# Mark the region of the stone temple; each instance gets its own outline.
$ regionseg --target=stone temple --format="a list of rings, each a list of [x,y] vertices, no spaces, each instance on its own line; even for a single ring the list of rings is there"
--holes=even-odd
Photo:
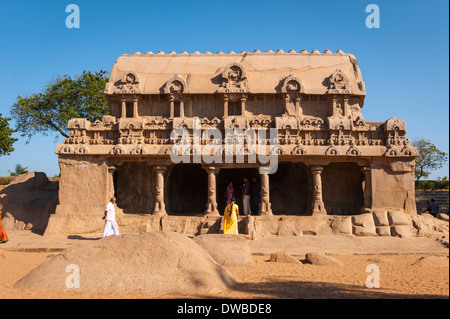
[[[259,177],[262,188],[259,216],[241,217],[240,232],[258,236],[316,234],[322,230],[338,232],[353,234],[358,232],[357,218],[369,214],[394,214],[415,215],[414,160],[417,153],[406,136],[405,122],[394,117],[382,122],[367,122],[362,114],[366,92],[358,62],[353,55],[343,52],[293,51],[202,53],[138,53],[121,55],[114,64],[104,92],[111,112],[93,123],[81,118],[72,119],[67,123],[71,135],[56,147],[60,168],[59,203],[47,226],[48,233],[86,233],[102,230],[104,206],[114,194],[117,199],[117,220],[122,231],[172,230],[192,234],[219,232],[225,202],[224,193],[229,181],[233,181],[238,200],[243,177]],[[251,162],[245,156],[243,161],[190,162],[174,164],[170,156],[171,148],[176,141],[170,138],[172,130],[182,127],[193,134],[194,119],[200,122],[202,130],[214,128],[223,132],[227,129],[278,129],[278,169],[272,175],[258,169],[263,164]],[[201,149],[208,144],[202,141]]]

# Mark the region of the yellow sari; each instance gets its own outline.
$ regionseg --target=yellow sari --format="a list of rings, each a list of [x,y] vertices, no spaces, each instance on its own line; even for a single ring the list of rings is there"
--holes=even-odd
[[[224,215],[224,220],[223,233],[226,234],[238,234],[238,220],[239,210],[238,205],[234,204],[232,208],[231,209],[231,204],[228,204],[225,210]]]

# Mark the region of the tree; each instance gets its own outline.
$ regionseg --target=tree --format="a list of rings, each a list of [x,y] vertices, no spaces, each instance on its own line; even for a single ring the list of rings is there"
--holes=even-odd
[[[439,150],[436,146],[429,141],[422,138],[418,138],[413,141],[412,144],[417,150],[419,154],[415,161],[415,177],[416,181],[423,177],[427,177],[430,175],[431,171],[439,169],[447,162],[448,158],[448,154]]]
[[[28,173],[28,169],[27,167],[23,167],[19,164],[18,163],[15,167],[15,168],[14,172],[8,171],[10,170],[6,171],[11,175],[9,176],[18,176],[23,174]]]
[[[61,136],[68,137],[67,128],[67,122],[72,118],[85,118],[90,121],[94,121],[109,113],[109,109],[103,92],[106,84],[110,79],[105,75],[109,72],[104,71],[96,72],[93,74],[89,71],[84,71],[81,75],[73,78],[67,75],[60,77],[46,85],[42,92],[25,97],[18,96],[11,109],[11,114],[17,124],[17,131],[21,132],[21,135],[30,138],[37,133],[48,135],[49,132],[56,133],[56,137]]]
[[[0,156],[4,155],[8,155],[12,152],[14,151],[13,145],[17,140],[18,139],[12,137],[12,134],[17,131],[15,130],[10,128],[9,125],[8,121],[11,119],[7,118],[3,118],[1,112],[0,115]]]

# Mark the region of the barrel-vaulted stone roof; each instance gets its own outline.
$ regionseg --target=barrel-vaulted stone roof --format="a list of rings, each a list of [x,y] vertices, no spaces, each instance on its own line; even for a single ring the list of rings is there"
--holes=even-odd
[[[136,91],[127,93],[152,94],[163,94],[166,84],[175,77],[185,82],[184,93],[195,94],[212,94],[220,91],[225,71],[232,65],[238,65],[244,74],[248,93],[264,93],[269,94],[282,92],[283,80],[290,76],[297,78],[302,87],[301,92],[305,94],[323,94],[332,93],[330,84],[334,74],[339,73],[346,83],[346,93],[352,95],[365,96],[365,87],[356,58],[351,54],[339,50],[333,54],[329,49],[322,53],[316,50],[309,52],[305,50],[298,52],[292,50],[285,52],[281,50],[261,52],[257,50],[251,53],[245,51],[238,53],[231,51],[227,53],[218,52],[214,54],[207,52],[203,53],[195,52],[190,54],[186,52],[179,53],[171,52],[167,54],[161,51],[155,54],[148,52],[144,54],[137,52],[131,55],[125,54],[120,56],[115,63],[110,74],[110,80],[105,89],[106,95],[120,94],[121,84],[126,84],[128,74],[132,75],[130,80],[138,84]]]

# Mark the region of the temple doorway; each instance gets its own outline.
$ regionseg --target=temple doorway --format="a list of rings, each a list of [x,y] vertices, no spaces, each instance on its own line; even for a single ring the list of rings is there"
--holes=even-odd
[[[200,164],[177,164],[172,167],[167,178],[167,182],[165,188],[165,200],[167,213],[171,215],[188,216],[203,215],[206,208],[208,189],[208,179],[207,174]]]
[[[217,197],[218,209],[221,215],[223,215],[226,205],[226,189],[230,181],[233,183],[234,192],[237,203],[239,207],[239,212],[242,217],[243,215],[243,206],[242,187],[244,183],[243,179],[245,177],[249,179],[250,183],[252,183],[252,178],[256,177],[259,182],[259,172],[257,168],[223,168],[219,171],[218,178],[217,193]]]
[[[364,203],[362,184],[362,175],[361,168],[355,163],[332,163],[324,168],[322,175],[323,201],[328,215],[348,215],[359,214]]]
[[[124,213],[137,214],[152,214],[154,207],[154,200],[155,196],[154,189],[155,173],[152,167],[146,163],[142,162],[125,162],[122,166],[118,166],[113,176],[114,191],[117,202],[117,206],[121,208]]]
[[[302,163],[279,163],[277,171],[269,176],[270,182],[270,198],[273,215],[311,215],[312,190],[312,178],[309,169]]]

